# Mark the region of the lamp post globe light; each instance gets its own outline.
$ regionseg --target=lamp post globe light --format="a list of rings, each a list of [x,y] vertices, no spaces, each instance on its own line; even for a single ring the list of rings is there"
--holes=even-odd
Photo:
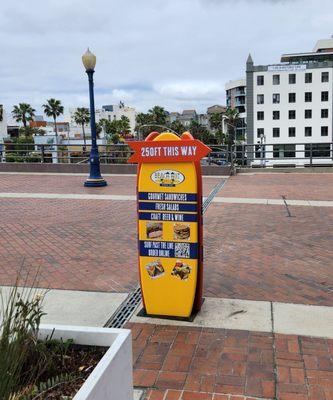
[[[86,52],[82,57],[82,61],[85,68],[88,76],[89,86],[90,108],[90,117],[91,137],[92,145],[91,143],[90,160],[90,174],[86,181],[85,180],[84,186],[89,187],[97,187],[106,186],[107,182],[102,178],[100,171],[100,162],[98,149],[97,142],[97,138],[95,116],[94,93],[94,85],[93,78],[94,70],[96,63],[96,57],[88,48]]]

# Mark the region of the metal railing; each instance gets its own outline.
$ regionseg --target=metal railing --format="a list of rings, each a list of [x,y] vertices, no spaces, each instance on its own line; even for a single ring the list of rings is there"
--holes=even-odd
[[[273,143],[242,144],[233,146],[233,156],[235,165],[240,168],[244,167],[261,168],[272,167],[276,168],[281,167],[298,167],[333,166],[333,142],[319,143],[300,143],[283,143],[279,144]]]
[[[0,151],[0,158],[2,162],[41,163],[62,163],[81,164],[88,163],[91,145],[63,144],[56,144],[48,145],[44,144],[24,143],[17,144],[11,143],[4,143]],[[100,162],[103,164],[125,164],[130,156],[132,152],[127,144],[107,144],[103,145],[99,145]]]
[[[210,154],[202,160],[202,165],[219,166],[227,166],[240,168],[247,167],[256,168],[292,166],[333,166],[333,142],[328,143],[316,143],[274,144],[276,143],[252,144],[218,145],[214,144],[208,145],[212,150]],[[28,143],[4,143],[0,149],[0,158],[1,162],[42,163],[59,163],[84,164],[89,162],[90,145],[66,144],[51,145]],[[125,142],[120,144],[107,144],[99,145],[100,162],[103,164],[126,164],[128,159],[133,152]]]

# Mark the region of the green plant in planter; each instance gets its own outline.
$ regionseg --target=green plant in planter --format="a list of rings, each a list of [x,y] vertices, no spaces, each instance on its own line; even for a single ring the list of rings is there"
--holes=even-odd
[[[24,368],[28,363],[29,356],[37,341],[38,330],[42,316],[45,315],[42,310],[43,294],[39,293],[34,289],[24,288],[20,291],[17,284],[10,290],[7,299],[1,292],[0,317],[0,399],[5,400],[9,399],[27,382],[29,382],[30,377],[35,375],[35,369],[39,367],[31,364],[29,368]]]

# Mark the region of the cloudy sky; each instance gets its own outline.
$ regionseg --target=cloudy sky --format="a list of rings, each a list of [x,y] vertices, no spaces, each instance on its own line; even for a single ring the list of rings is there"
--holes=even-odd
[[[123,101],[143,112],[154,105],[162,105],[172,112],[191,107],[203,112],[208,105],[225,103],[224,85],[227,81],[243,76],[247,56],[250,51],[256,64],[278,63],[281,53],[311,50],[318,38],[329,38],[333,31],[333,0],[89,0],[36,0],[22,1],[2,0],[0,8],[0,104],[4,104],[8,112],[17,102],[29,102],[39,111],[46,98],[54,97],[62,100],[65,107],[88,105],[87,83],[80,57],[88,45],[97,56],[97,63],[95,76],[96,106]]]

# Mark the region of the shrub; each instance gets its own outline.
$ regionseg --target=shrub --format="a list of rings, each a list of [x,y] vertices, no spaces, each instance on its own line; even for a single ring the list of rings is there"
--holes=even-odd
[[[19,391],[21,387],[31,380],[31,377],[35,375],[38,365],[30,364],[28,361],[33,350],[36,346],[39,327],[41,318],[44,314],[42,311],[42,302],[45,294],[38,293],[36,289],[27,289],[29,288],[18,289],[18,280],[16,285],[11,289],[6,299],[1,291],[0,317],[0,399],[5,400],[12,398],[13,394]]]
[[[5,157],[5,161],[8,162],[22,162],[24,161],[24,157],[21,156],[16,154],[17,153],[6,153]]]

